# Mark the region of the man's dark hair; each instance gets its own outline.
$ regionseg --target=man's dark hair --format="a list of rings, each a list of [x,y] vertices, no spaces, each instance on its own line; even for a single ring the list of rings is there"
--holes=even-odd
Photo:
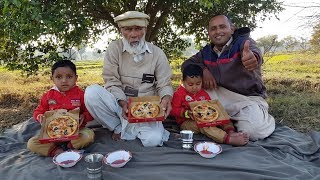
[[[227,19],[230,25],[234,25],[232,21],[232,18],[229,18],[231,17],[225,14],[223,14],[217,13],[219,14],[214,14],[209,20],[210,23],[211,19],[217,16],[225,16]]]
[[[62,61],[58,61],[54,63],[51,69],[52,75],[53,75],[55,70],[60,67],[68,67],[77,75],[76,71],[76,67],[74,63],[72,61],[68,60],[60,60]]]
[[[233,24],[232,18],[229,16],[225,14],[219,13],[215,14],[210,18],[210,20],[215,17],[218,16],[225,16],[230,24]]]
[[[203,69],[199,66],[195,64],[190,64],[188,65],[183,69],[182,74],[183,80],[186,80],[187,77],[192,77],[190,78],[197,77],[201,77],[202,79],[203,75]]]

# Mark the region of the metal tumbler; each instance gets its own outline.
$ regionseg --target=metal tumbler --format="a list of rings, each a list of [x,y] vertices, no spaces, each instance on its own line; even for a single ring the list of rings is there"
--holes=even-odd
[[[85,157],[85,160],[87,164],[87,175],[89,179],[102,179],[102,162],[103,156],[104,155],[95,153],[96,154],[90,154]]]
[[[188,149],[188,150],[192,148],[193,144],[193,132],[190,130],[183,130],[179,132],[181,133],[180,134],[182,143],[182,148],[184,149]]]

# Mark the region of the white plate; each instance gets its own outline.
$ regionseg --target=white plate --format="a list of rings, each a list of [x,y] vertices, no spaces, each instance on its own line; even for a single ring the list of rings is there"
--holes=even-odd
[[[106,154],[104,158],[103,159],[104,163],[113,167],[123,167],[125,164],[131,160],[132,156],[131,152],[124,150],[119,150]]]
[[[58,165],[62,167],[70,167],[74,166],[77,162],[81,160],[82,156],[78,151],[66,151],[64,152],[63,152],[54,156],[53,158],[53,162]]]
[[[221,153],[222,151],[222,150],[221,146],[213,142],[199,142],[194,145],[194,150],[198,153],[203,157],[208,158],[212,158]]]

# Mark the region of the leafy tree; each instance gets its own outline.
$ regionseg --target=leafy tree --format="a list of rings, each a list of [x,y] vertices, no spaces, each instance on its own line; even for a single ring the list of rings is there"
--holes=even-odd
[[[279,47],[281,43],[278,40],[278,35],[269,35],[262,37],[256,40],[258,47],[262,48],[263,53],[266,54],[274,51]]]
[[[313,33],[311,38],[310,41],[309,40],[311,46],[313,50],[318,51],[320,50],[320,23],[316,25],[313,29]]]
[[[268,17],[268,15],[277,13],[282,10],[281,4],[275,0],[176,0],[62,0],[0,0],[0,61],[10,69],[21,69],[31,74],[35,72],[43,66],[49,65],[53,62],[64,58],[65,53],[70,54],[73,47],[85,46],[96,41],[99,36],[103,33],[111,33],[118,32],[116,23],[114,23],[113,18],[122,13],[129,10],[136,10],[144,12],[150,16],[150,20],[145,39],[162,47],[169,57],[180,55],[181,53],[189,44],[181,35],[194,35],[196,44],[207,39],[206,27],[210,17],[214,14],[219,13],[228,14],[238,26],[248,26],[252,28],[256,27],[257,15],[261,15],[261,21]]]

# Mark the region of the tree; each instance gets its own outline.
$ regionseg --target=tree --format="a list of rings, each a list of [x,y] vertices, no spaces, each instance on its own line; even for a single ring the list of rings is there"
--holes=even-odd
[[[196,43],[207,39],[206,27],[210,17],[214,14],[219,13],[228,14],[238,26],[248,26],[252,28],[256,27],[257,15],[261,15],[261,20],[267,18],[269,14],[274,14],[282,10],[281,4],[275,0],[226,0],[222,1],[218,0],[170,0],[166,1],[162,0],[1,0],[0,5],[0,61],[10,69],[21,69],[31,74],[35,72],[43,66],[49,65],[53,62],[64,58],[61,53],[66,52],[75,47],[86,45],[95,40],[103,33],[118,32],[116,23],[114,23],[113,18],[122,13],[129,10],[136,10],[144,12],[150,16],[150,21],[147,29],[146,40],[154,43],[164,49],[165,53],[170,57],[178,55],[190,44],[180,36],[183,35],[194,35]]]
[[[284,39],[282,39],[280,43],[282,44],[283,47],[284,45],[285,51],[290,52],[290,51],[294,51],[296,47],[299,43],[299,42],[295,37],[291,36],[289,36],[285,37]]]
[[[262,37],[256,40],[258,47],[262,48],[263,53],[266,54],[267,54],[274,51],[279,47],[280,43],[278,40],[278,35],[268,35],[263,37]]]
[[[291,7],[298,8],[298,10],[296,14],[295,13],[295,18],[299,18],[304,20],[302,26],[304,26],[308,28],[311,26],[315,25],[313,24],[318,24],[320,20],[320,13],[319,9],[320,7],[320,3],[315,1],[313,2],[309,1],[309,2],[302,1],[298,2],[289,2],[288,0],[287,4],[283,4],[283,7]],[[299,17],[297,14],[298,14],[302,11],[309,12],[308,15],[304,15]]]
[[[305,52],[306,51],[310,49],[310,45],[307,39],[302,37],[300,37],[299,44],[301,50]]]
[[[320,23],[316,25],[313,29],[313,33],[311,38],[310,41],[309,40],[311,46],[313,50],[318,51],[320,50]]]

